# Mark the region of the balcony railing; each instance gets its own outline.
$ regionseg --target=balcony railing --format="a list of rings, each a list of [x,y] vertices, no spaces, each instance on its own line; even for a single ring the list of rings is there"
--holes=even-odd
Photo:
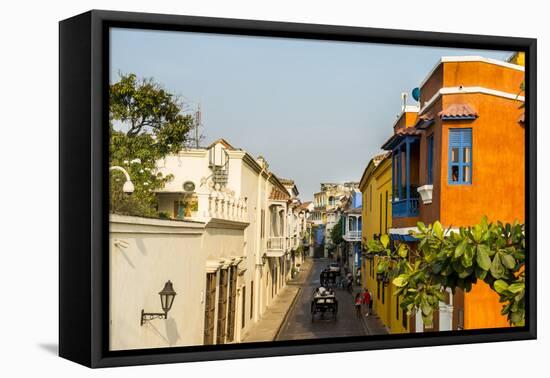
[[[269,237],[267,241],[267,249],[270,250],[283,250],[285,247],[287,241],[285,237]]]
[[[299,237],[269,237],[267,240],[267,250],[283,250],[287,251],[294,250],[298,248],[302,241]]]
[[[361,239],[361,230],[349,230],[345,233],[344,238],[345,240],[350,241],[360,241]]]
[[[413,217],[418,216],[419,198],[408,198],[410,199],[397,200],[392,202],[392,213],[393,217]]]

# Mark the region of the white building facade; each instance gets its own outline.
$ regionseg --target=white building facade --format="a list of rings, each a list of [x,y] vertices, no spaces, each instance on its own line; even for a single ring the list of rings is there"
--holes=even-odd
[[[158,209],[165,220],[146,220],[142,218],[113,216],[111,223],[111,350],[151,347],[233,343],[243,341],[248,331],[256,324],[291,276],[293,266],[292,251],[298,248],[302,223],[287,190],[270,170],[263,158],[254,159],[244,151],[233,147],[224,140],[219,140],[207,148],[184,150],[176,155],[168,156],[158,162],[158,171],[174,176],[157,195]],[[139,313],[141,307],[155,307],[159,291],[166,280],[171,281],[177,294],[167,319],[154,319],[142,324],[125,320],[126,313]],[[128,287],[140,289],[131,301],[126,298]]]

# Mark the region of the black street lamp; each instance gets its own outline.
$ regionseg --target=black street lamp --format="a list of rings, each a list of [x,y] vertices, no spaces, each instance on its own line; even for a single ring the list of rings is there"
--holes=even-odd
[[[171,308],[175,297],[177,293],[174,291],[173,286],[170,280],[165,283],[163,290],[159,292],[163,313],[145,313],[143,309],[141,311],[141,326],[145,325],[145,322],[156,318],[161,319],[167,319],[167,314]]]

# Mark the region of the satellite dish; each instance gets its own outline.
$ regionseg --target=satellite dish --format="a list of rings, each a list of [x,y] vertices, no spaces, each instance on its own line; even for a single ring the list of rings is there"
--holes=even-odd
[[[412,97],[413,97],[415,101],[419,101],[420,97],[420,88],[417,87],[412,90]]]

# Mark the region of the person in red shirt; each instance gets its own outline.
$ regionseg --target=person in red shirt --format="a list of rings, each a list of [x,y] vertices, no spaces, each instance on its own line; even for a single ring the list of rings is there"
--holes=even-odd
[[[366,311],[366,316],[370,315],[371,305],[371,300],[372,300],[369,292],[368,289],[365,288],[363,295],[363,304],[365,305]]]
[[[359,291],[356,295],[354,300],[356,312],[356,315],[359,319],[361,316],[361,307],[362,301],[361,294]]]

